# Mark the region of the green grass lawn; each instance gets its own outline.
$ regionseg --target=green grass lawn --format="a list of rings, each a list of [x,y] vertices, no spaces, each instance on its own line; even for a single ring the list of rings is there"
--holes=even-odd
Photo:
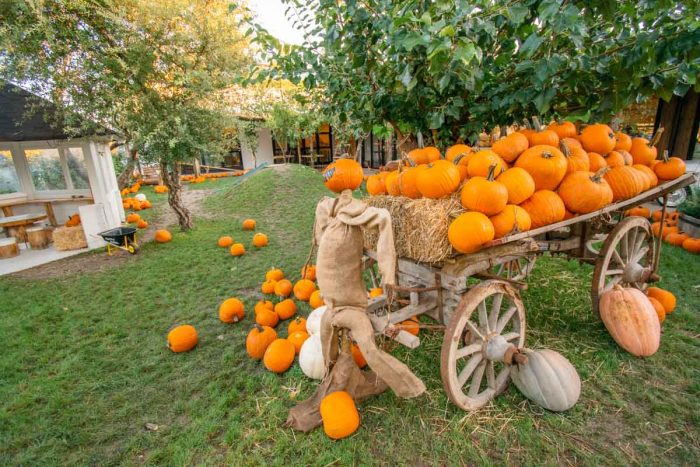
[[[393,351],[427,383],[428,394],[414,400],[400,400],[389,392],[360,404],[362,425],[354,436],[334,443],[319,430],[304,435],[282,427],[289,407],[313,393],[316,384],[304,377],[297,365],[279,377],[246,356],[244,344],[265,271],[276,265],[295,280],[308,252],[315,203],[326,191],[317,172],[294,165],[282,170],[266,169],[246,180],[226,179],[206,183],[217,190],[204,201],[207,218],[196,218],[196,229],[186,234],[175,232],[171,244],[146,243],[137,258],[101,272],[31,281],[14,277],[0,277],[0,464],[155,464],[172,465],[211,464],[244,465],[410,464],[414,465],[499,464],[695,464],[700,456],[700,318],[700,258],[665,245],[661,269],[662,283],[679,297],[679,308],[664,322],[661,349],[649,359],[634,358],[618,348],[591,311],[589,295],[592,268],[561,259],[541,258],[523,296],[528,314],[528,347],[551,347],[571,359],[582,379],[582,398],[572,410],[562,414],[549,413],[530,403],[512,386],[485,409],[469,414],[450,404],[442,388],[439,367],[442,333],[423,330],[421,347],[415,350],[398,348]],[[188,354],[172,354],[166,347],[166,334],[174,325],[188,323],[197,327],[200,345]],[[218,303],[232,295],[243,299],[248,310],[244,322],[227,326],[217,319]],[[259,251],[249,246],[253,233],[240,230],[241,219],[257,218],[259,231],[269,234],[270,246]],[[249,250],[245,256],[233,259],[215,240],[226,233],[243,242]],[[146,430],[145,423],[158,424],[158,431]],[[286,323],[277,328],[286,337]],[[155,210],[168,208],[160,201]]]

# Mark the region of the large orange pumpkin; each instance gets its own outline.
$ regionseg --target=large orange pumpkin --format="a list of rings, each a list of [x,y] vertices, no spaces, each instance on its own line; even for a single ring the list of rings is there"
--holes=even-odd
[[[296,352],[295,346],[289,340],[278,338],[273,341],[267,348],[263,357],[263,363],[267,369],[275,373],[283,373],[292,365]]]
[[[497,177],[508,168],[506,162],[497,155],[494,151],[488,150],[481,150],[471,156],[467,166],[469,178],[477,176],[486,177],[488,174],[491,166],[495,164],[496,166],[493,174]]]
[[[660,342],[660,323],[653,305],[641,291],[633,288],[624,288],[616,284],[611,290],[604,292],[600,298],[600,312],[601,318],[613,339],[625,350],[636,356],[651,356],[658,350]]]
[[[699,254],[700,252],[700,238],[688,238],[683,242],[682,247],[687,251],[694,254]]]
[[[198,342],[198,334],[195,328],[190,325],[181,325],[176,327],[169,332],[167,337],[168,347],[171,351],[178,353],[188,351],[195,347]]]
[[[375,174],[368,177],[366,184],[367,190],[369,194],[373,196],[387,194],[384,178],[379,174]]]
[[[256,324],[246,337],[246,351],[251,358],[258,360],[262,359],[268,346],[275,340],[277,339],[277,334],[274,329],[268,326],[261,326]]]
[[[219,310],[219,317],[222,322],[227,323],[235,323],[243,319],[244,315],[245,315],[243,302],[236,298],[230,298],[221,303]]]
[[[508,203],[513,204],[520,204],[531,196],[535,191],[535,183],[532,177],[525,169],[518,167],[513,167],[502,173],[496,180],[504,185],[508,192]]]
[[[509,195],[506,186],[499,182],[494,180],[494,172],[496,165],[492,165],[486,178],[477,176],[466,181],[461,192],[461,200],[462,206],[468,210],[480,212],[488,216],[492,216],[502,211],[507,204]]]
[[[448,238],[451,244],[458,252],[465,253],[471,253],[479,250],[484,243],[493,240],[495,234],[493,225],[486,215],[478,212],[467,212],[457,217],[450,225],[448,229]]]
[[[301,279],[294,285],[293,290],[295,297],[299,300],[304,301],[308,301],[312,293],[316,290],[316,286],[312,280],[306,279]]]
[[[602,168],[607,166],[607,162],[605,158],[599,154],[594,152],[588,152],[589,162],[589,170],[595,173]]]
[[[555,147],[546,145],[534,146],[523,152],[516,162],[514,166],[525,169],[532,177],[535,183],[536,190],[555,190],[566,174],[568,166],[567,160],[563,153]]]
[[[291,299],[285,299],[276,304],[274,308],[275,313],[279,316],[280,320],[285,320],[290,318],[296,314],[297,308],[295,302]]]
[[[442,198],[451,195],[458,187],[461,180],[459,171],[455,165],[451,162],[443,160],[439,160],[429,164],[427,169],[419,171],[417,177],[417,188],[424,197],[434,199]]]
[[[517,157],[529,147],[529,142],[527,137],[521,133],[515,132],[495,142],[492,147],[492,151],[502,158],[505,161],[509,163],[514,161]]]
[[[570,147],[562,142],[561,147],[563,152],[567,159],[567,173],[571,173],[577,171],[590,171],[590,161],[588,153],[583,148],[574,146]]]
[[[462,144],[456,144],[447,149],[445,155],[445,159],[452,162],[458,157],[462,156],[466,156],[472,152],[472,148],[470,146]]]
[[[408,158],[418,165],[423,164],[429,164],[437,160],[441,159],[441,155],[440,150],[432,146],[428,146],[423,148],[417,148],[413,150],[408,153]]]
[[[631,140],[629,152],[632,154],[634,164],[640,164],[649,166],[657,157],[657,151],[656,147],[650,145],[650,141],[645,138],[640,137],[636,137]]]
[[[322,420],[324,431],[329,438],[334,439],[341,439],[350,436],[359,428],[360,422],[360,418],[355,403],[350,394],[344,391],[336,391],[324,397],[321,402],[320,407],[320,413]]]
[[[613,150],[618,150],[631,151],[632,145],[632,138],[628,135],[622,132],[616,132],[615,135],[616,140],[616,144]]]
[[[529,214],[522,208],[513,204],[509,204],[497,215],[490,217],[490,219],[493,225],[495,234],[494,238],[500,238],[508,235],[526,231],[531,228],[531,220]]]
[[[558,193],[568,210],[574,213],[582,214],[596,211],[606,206],[612,202],[613,196],[612,190],[603,177],[603,174],[606,169],[602,169],[597,173],[579,171],[568,174],[561,183],[558,189]]]
[[[349,159],[338,159],[325,168],[323,172],[324,182],[327,188],[334,192],[339,193],[347,189],[354,190],[360,186],[363,180],[363,171],[361,165],[356,161]]]
[[[400,196],[401,194],[398,178],[399,173],[396,170],[389,173],[385,178],[385,183],[386,189],[388,194],[394,196]]]
[[[428,170],[428,165],[417,165],[417,166],[405,169],[399,174],[397,179],[401,195],[414,199],[420,198],[422,195],[418,187],[418,177],[422,171]]]
[[[595,152],[601,154],[606,154],[613,150],[617,142],[613,131],[608,125],[602,124],[593,124],[584,128],[580,135],[580,140],[584,149],[588,152]]]
[[[643,174],[630,166],[622,166],[610,169],[604,176],[613,192],[613,201],[617,201],[632,198],[641,192],[644,186]]]
[[[520,205],[530,215],[531,221],[531,228],[534,229],[560,221],[564,219],[566,212],[565,206],[561,198],[555,192],[548,190],[538,190],[531,197]]]

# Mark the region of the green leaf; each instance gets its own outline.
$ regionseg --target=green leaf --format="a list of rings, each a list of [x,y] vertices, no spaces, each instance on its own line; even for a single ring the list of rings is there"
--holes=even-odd
[[[555,88],[551,87],[539,93],[535,98],[533,102],[537,110],[540,114],[544,114],[550,109],[551,99],[555,96],[556,92]]]
[[[508,16],[514,25],[518,25],[522,23],[528,15],[529,11],[528,7],[524,5],[520,4],[516,4],[508,8]]]
[[[454,28],[452,25],[448,25],[444,27],[443,27],[439,34],[440,37],[453,37],[456,33]]]
[[[518,53],[528,58],[532,56],[535,51],[539,48],[543,41],[543,38],[537,35],[534,31],[522,44]]]

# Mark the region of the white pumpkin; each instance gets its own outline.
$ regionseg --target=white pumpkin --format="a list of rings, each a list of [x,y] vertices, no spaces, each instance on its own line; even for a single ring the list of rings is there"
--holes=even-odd
[[[312,336],[320,333],[321,319],[327,308],[324,304],[323,306],[315,309],[311,312],[307,318],[306,326],[308,334]]]
[[[135,198],[140,201],[146,201],[146,199],[147,199],[145,194],[140,193],[135,195]]]
[[[580,378],[576,370],[570,362],[560,354],[552,350],[546,349],[535,351],[528,349],[521,349],[528,358],[527,363],[513,365],[510,375],[516,387],[529,399],[546,409],[557,412],[564,411],[574,406],[580,397],[581,383]]]
[[[319,332],[306,339],[302,345],[299,355],[299,364],[302,371],[309,378],[320,380],[322,379],[325,371],[321,340]]]

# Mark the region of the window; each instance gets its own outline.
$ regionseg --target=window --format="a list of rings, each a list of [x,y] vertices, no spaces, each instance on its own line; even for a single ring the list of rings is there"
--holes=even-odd
[[[67,187],[60,155],[58,149],[27,149],[25,153],[30,170],[31,175],[34,186],[37,191],[67,190]]]
[[[24,151],[34,187],[37,192],[52,191],[89,190],[90,186],[85,158],[83,151],[80,147],[69,147],[65,148],[24,149]]]
[[[20,185],[14,164],[11,152],[7,150],[0,150],[0,195],[15,193],[20,191]]]

